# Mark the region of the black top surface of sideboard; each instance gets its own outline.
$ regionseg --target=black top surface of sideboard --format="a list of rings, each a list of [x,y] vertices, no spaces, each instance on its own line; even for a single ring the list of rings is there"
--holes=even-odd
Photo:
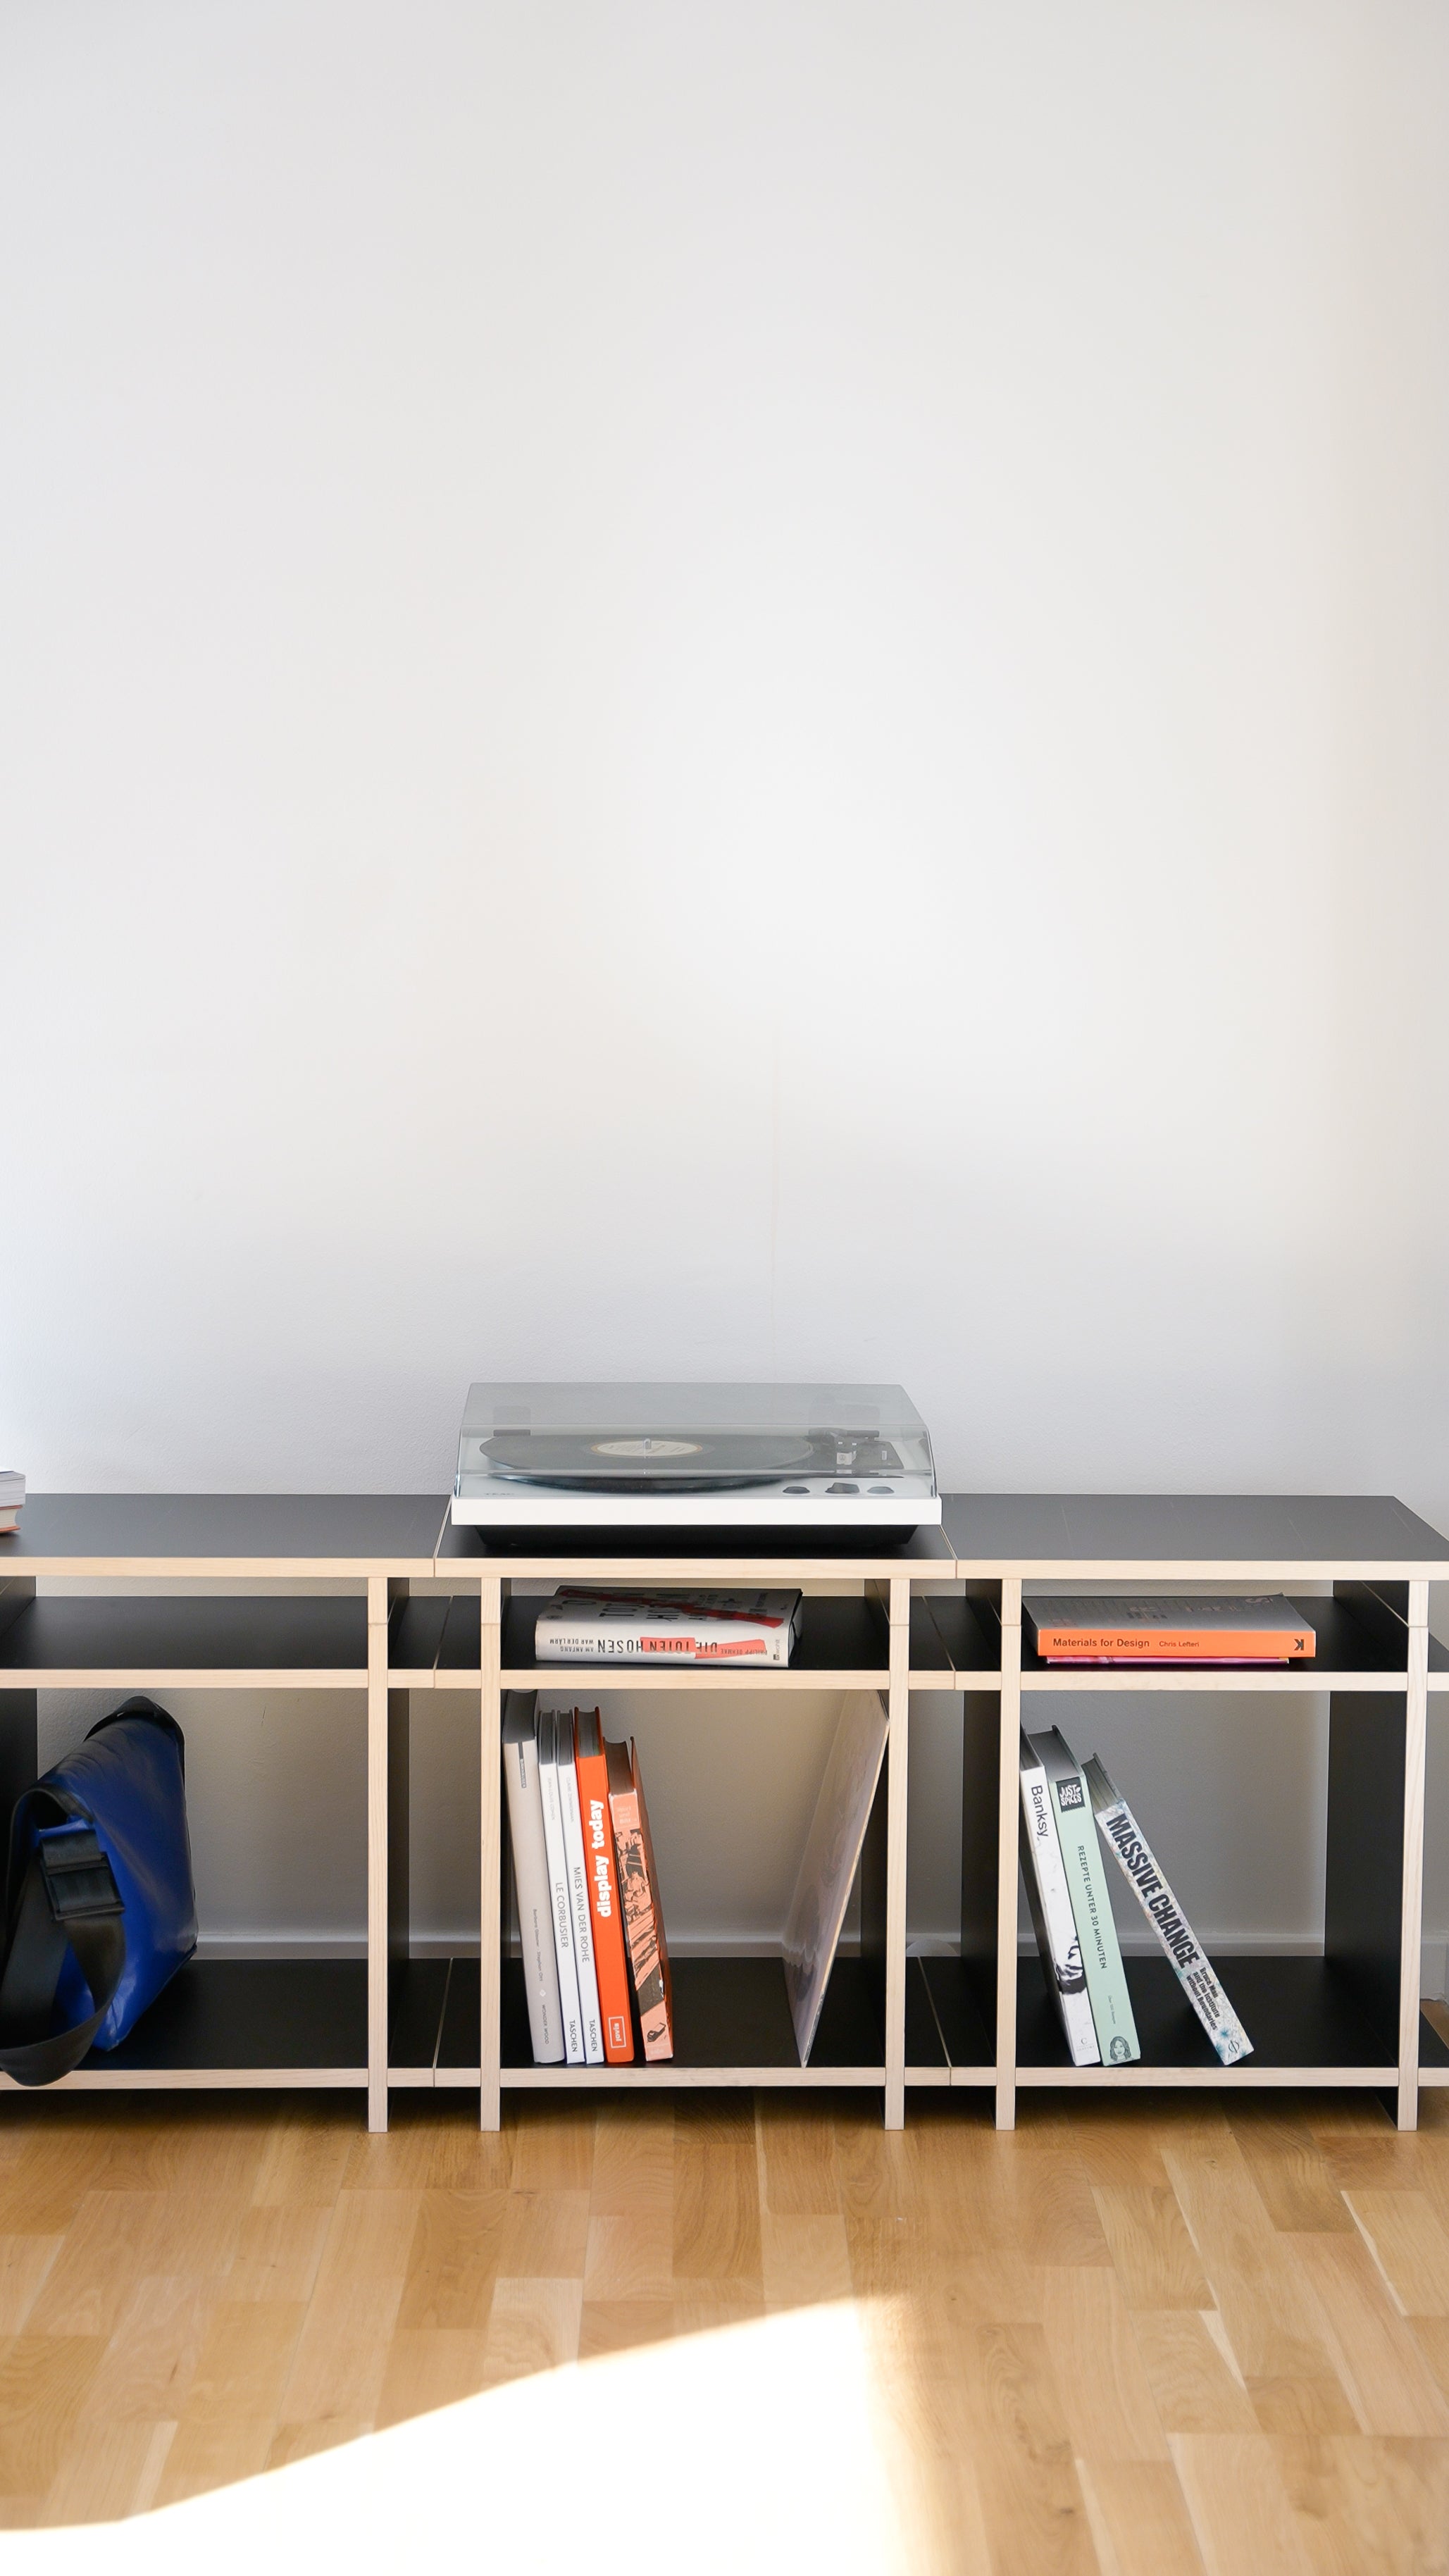
[[[1093,1563],[1230,1564],[1414,1565],[1449,1568],[1449,1542],[1393,1496],[1260,1496],[952,1494],[944,1498],[943,1529],[955,1556],[962,1560],[1068,1565]]]
[[[38,1560],[354,1560],[359,1564],[433,1558],[448,1504],[439,1496],[210,1494],[36,1494],[27,1498],[14,1534],[0,1535],[0,1580]]]

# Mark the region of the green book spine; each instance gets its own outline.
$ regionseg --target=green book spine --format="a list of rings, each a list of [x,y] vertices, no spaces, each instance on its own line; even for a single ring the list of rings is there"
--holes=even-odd
[[[1059,1729],[1029,1739],[1047,1776],[1079,1939],[1087,1989],[1104,2066],[1140,2061],[1140,2049],[1085,1777]]]

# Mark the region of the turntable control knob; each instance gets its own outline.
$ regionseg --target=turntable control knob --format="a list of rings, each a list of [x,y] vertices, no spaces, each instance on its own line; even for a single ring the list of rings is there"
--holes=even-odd
[[[827,1488],[828,1492],[834,1494],[854,1495],[860,1491],[856,1483],[838,1480],[831,1483]]]
[[[889,1496],[893,1494],[893,1488],[885,1484],[871,1485],[867,1490],[872,1495]]]
[[[809,1491],[808,1486],[801,1484],[788,1484],[783,1487],[783,1492],[788,1495],[807,1495]]]

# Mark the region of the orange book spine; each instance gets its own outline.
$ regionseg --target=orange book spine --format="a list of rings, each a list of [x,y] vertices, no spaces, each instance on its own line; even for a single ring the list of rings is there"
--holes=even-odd
[[[605,2057],[607,2064],[632,2064],[635,2054],[630,1997],[630,1970],[626,1951],[615,1843],[611,1816],[606,1758],[602,1752],[585,1754],[578,1746],[576,1725],[576,1761]]]
[[[1195,1629],[1155,1630],[1064,1628],[1044,1626],[1037,1631],[1036,1650],[1044,1659],[1130,1661],[1234,1661],[1294,1662],[1313,1659],[1315,1639],[1306,1632]]]
[[[672,1986],[657,1899],[657,1881],[633,1740],[608,1746],[611,1819],[615,1837],[623,1914],[646,2061],[669,2060],[673,2055]]]

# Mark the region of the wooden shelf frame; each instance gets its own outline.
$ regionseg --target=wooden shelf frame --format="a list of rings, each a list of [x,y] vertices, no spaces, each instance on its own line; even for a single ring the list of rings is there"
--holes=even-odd
[[[902,2124],[909,2090],[943,2086],[991,2093],[998,2124],[1012,2122],[1019,2089],[1346,2085],[1392,2094],[1401,2127],[1415,2124],[1419,2086],[1449,2086],[1449,2046],[1421,2020],[1418,1995],[1427,1695],[1449,1689],[1449,1651],[1428,1637],[1428,1583],[1449,1578],[1449,1544],[1390,1498],[976,1497],[948,1497],[944,1525],[887,1559],[574,1556],[491,1552],[433,1497],[36,1497],[0,1553],[0,1798],[34,1777],[37,1692],[46,1688],[354,1690],[367,1744],[367,1959],[192,1962],[116,2055],[87,2061],[69,2087],[365,2086],[370,2125],[385,2126],[391,2091],[422,2086],[476,2090],[482,2124],[496,2127],[507,2089],[839,2084],[880,2090],[887,2124]],[[865,2014],[859,1962],[842,1959],[812,2066],[795,2063],[777,1961],[680,1959],[680,2057],[668,2067],[535,2069],[518,2039],[518,1981],[498,1939],[476,1959],[409,1956],[408,1789],[414,1693],[465,1692],[476,1704],[480,1749],[479,1880],[482,1921],[499,1924],[502,1818],[499,1730],[505,1688],[570,1694],[775,1691],[781,1698],[876,1688],[886,1701],[884,1951],[874,2023]],[[1036,1962],[1017,1958],[1017,1734],[1063,1691],[1328,1697],[1330,1739],[1329,1888],[1323,1957],[1222,1963],[1259,2052],[1237,2070],[1213,2062],[1163,1962],[1129,1961],[1145,2048],[1141,2065],[1112,2071],[1064,2065]],[[1046,1668],[1022,1652],[1022,1588],[1035,1584],[1312,1590],[1321,1653],[1310,1669]],[[536,1665],[523,1583],[577,1579],[697,1586],[704,1570],[711,1585],[799,1584],[808,1594],[798,1655],[783,1673]],[[954,1696],[963,1742],[961,1954],[943,1959],[907,1955],[906,1860],[911,1702],[920,1692]],[[166,1594],[165,1584],[196,1578],[267,1585],[253,1597]],[[136,1585],[133,1596],[44,1596],[48,1577]],[[306,1593],[320,1578],[345,1588],[332,1598]]]

